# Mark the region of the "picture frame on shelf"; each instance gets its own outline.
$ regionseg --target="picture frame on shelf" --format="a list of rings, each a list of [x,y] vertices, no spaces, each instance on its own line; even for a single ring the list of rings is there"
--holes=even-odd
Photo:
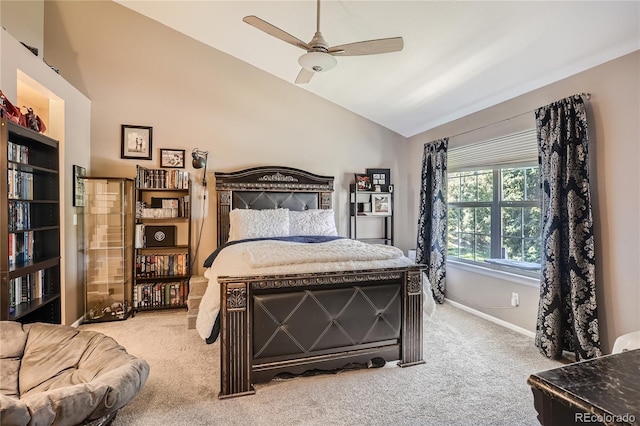
[[[367,174],[360,174],[356,173],[355,176],[355,180],[357,187],[358,190],[363,191],[371,191],[372,189],[371,177]]]
[[[391,200],[391,195],[387,193],[374,193],[371,198],[372,198],[371,209],[371,214],[376,215],[391,215],[392,211]]]
[[[381,192],[389,192],[390,178],[390,169],[374,168],[369,168],[365,171],[370,177],[372,187],[379,186]]]
[[[86,169],[83,167],[77,165],[73,165],[73,192],[72,205],[75,207],[84,207],[84,192],[85,194],[84,185],[84,180],[83,178],[86,174]]]
[[[147,126],[129,125],[122,124],[121,127],[121,158],[126,159],[141,159],[152,160],[152,127]]]
[[[160,149],[160,167],[165,168],[185,168],[185,150],[173,149]]]

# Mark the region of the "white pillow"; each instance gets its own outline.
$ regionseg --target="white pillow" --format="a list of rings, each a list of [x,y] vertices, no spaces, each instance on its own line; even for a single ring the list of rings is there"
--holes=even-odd
[[[311,209],[302,211],[289,211],[289,235],[294,236],[336,236],[338,235],[335,223],[334,211],[331,209]]]
[[[234,209],[229,213],[230,225],[229,241],[253,238],[280,237],[289,235],[289,218],[288,209],[269,209],[261,210],[239,209]]]

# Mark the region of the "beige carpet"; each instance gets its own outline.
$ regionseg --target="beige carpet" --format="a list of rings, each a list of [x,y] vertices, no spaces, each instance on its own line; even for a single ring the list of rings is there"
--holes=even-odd
[[[146,360],[150,366],[149,379],[138,396],[119,412],[114,425],[357,425],[538,425],[531,392],[525,381],[530,374],[562,365],[539,354],[531,339],[445,304],[437,307],[435,315],[424,322],[425,365],[401,368],[390,362],[382,368],[272,382],[256,385],[256,395],[224,400],[216,399],[219,388],[219,344],[206,345],[194,330],[187,330],[185,310],[142,312],[127,321],[80,325],[82,329],[96,330],[113,337],[132,354]]]

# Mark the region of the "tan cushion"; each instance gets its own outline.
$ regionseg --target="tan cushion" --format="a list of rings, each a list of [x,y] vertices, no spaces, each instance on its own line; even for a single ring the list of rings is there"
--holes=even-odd
[[[18,386],[18,375],[20,367],[20,362],[23,355],[27,339],[27,332],[23,329],[22,324],[15,322],[4,322],[0,328],[0,394],[10,397],[18,398],[20,394]]]
[[[95,419],[117,410],[130,401],[140,390],[148,377],[149,367],[146,362],[131,355],[113,339],[100,333],[80,330],[66,326],[38,323],[20,327],[17,323],[1,322],[0,327],[3,348],[0,352],[3,371],[0,392],[9,399],[3,399],[3,412],[19,417],[21,406],[15,403],[11,414],[4,406],[10,407],[10,399],[19,397],[20,401],[29,409],[32,424],[76,424]],[[9,342],[5,351],[5,341]],[[5,379],[5,369],[8,374]]]

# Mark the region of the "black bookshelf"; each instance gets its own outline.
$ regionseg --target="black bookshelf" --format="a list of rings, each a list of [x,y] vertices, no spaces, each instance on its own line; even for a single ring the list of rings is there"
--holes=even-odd
[[[59,150],[58,142],[46,136],[2,118],[0,122],[0,167],[5,178],[0,179],[0,242],[3,248],[0,258],[0,320],[16,320],[24,323],[33,322],[61,323],[60,253]]]

